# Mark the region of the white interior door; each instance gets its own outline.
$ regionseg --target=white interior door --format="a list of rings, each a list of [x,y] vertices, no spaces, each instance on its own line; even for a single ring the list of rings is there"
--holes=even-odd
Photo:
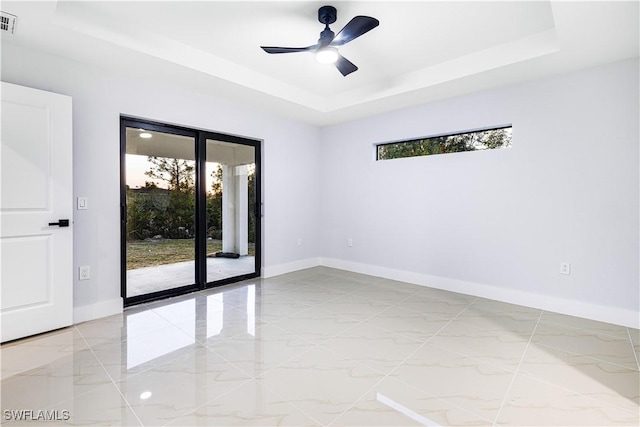
[[[70,97],[1,82],[1,141],[0,162],[1,166],[0,221],[0,273],[1,287],[0,298],[1,342],[7,341],[66,326],[72,324],[73,306],[72,216],[73,210],[72,179],[72,105]],[[50,225],[67,219],[69,226]]]

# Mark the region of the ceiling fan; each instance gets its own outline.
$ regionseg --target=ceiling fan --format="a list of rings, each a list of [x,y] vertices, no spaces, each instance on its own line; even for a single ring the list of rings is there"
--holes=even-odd
[[[260,46],[264,51],[271,54],[291,53],[300,52],[315,52],[318,62],[330,64],[332,62],[336,67],[345,77],[359,68],[341,55],[338,51],[337,47],[345,44],[351,41],[373,29],[379,25],[379,21],[374,18],[366,16],[356,16],[350,21],[345,26],[337,35],[329,28],[329,24],[333,24],[337,18],[337,11],[335,7],[331,6],[322,6],[318,12],[318,18],[319,22],[325,25],[325,29],[320,33],[320,37],[317,44],[305,47],[298,48],[286,47],[270,47]]]

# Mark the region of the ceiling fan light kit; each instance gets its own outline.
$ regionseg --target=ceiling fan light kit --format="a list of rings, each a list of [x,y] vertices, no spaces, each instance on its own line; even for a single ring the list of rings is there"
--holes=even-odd
[[[316,52],[316,58],[319,63],[324,64],[331,64],[335,63],[338,59],[339,55],[337,49],[333,47],[326,47],[321,49]]]
[[[304,52],[312,52],[316,54],[317,61],[324,64],[334,64],[343,76],[346,76],[359,68],[341,55],[338,50],[337,47],[348,43],[373,29],[379,25],[379,21],[374,18],[366,16],[356,16],[336,35],[328,26],[336,22],[337,16],[337,11],[335,7],[331,6],[323,6],[318,11],[318,18],[319,22],[325,25],[325,29],[321,32],[317,44],[305,47],[298,48],[284,47],[272,47],[260,46],[264,51],[270,54],[274,54]]]

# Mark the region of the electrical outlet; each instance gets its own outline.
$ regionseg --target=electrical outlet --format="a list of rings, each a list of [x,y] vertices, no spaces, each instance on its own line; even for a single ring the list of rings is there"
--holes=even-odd
[[[560,274],[566,275],[570,275],[571,273],[571,264],[569,263],[561,263],[560,272]]]
[[[90,271],[90,266],[80,266],[79,269],[79,280],[89,280],[91,276]]]
[[[302,238],[298,238],[297,242],[297,246],[302,246],[303,244],[303,240]]]
[[[347,243],[348,247],[352,247],[353,245],[353,240],[352,238],[348,238],[348,239]]]

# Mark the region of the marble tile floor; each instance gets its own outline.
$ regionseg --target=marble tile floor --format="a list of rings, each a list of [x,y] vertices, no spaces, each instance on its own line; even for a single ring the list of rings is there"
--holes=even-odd
[[[10,343],[0,346],[2,424],[13,425],[250,426],[383,426],[516,425],[520,426],[599,425],[640,425],[640,334],[638,330],[329,268],[319,267],[267,279],[260,279],[129,308],[124,313]]]

